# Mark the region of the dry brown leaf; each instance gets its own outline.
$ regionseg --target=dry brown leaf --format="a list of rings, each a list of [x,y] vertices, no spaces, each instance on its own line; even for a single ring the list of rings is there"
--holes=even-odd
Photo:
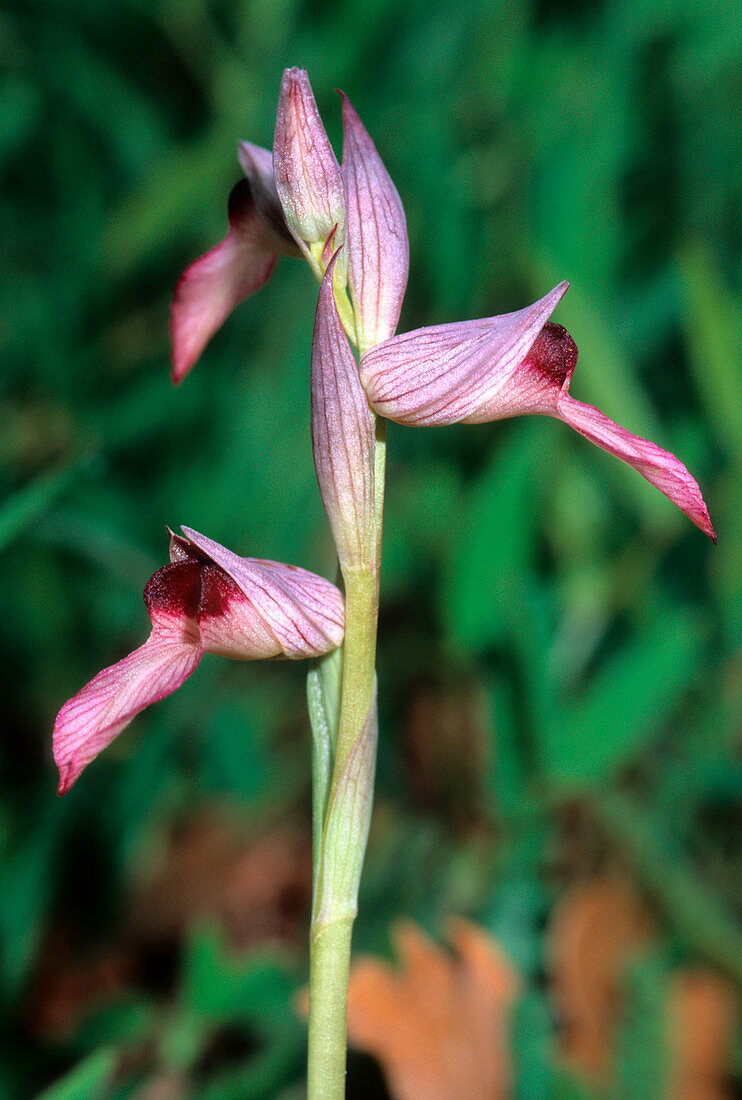
[[[232,942],[241,947],[269,939],[298,942],[311,895],[311,857],[309,831],[290,824],[280,825],[259,836],[247,838],[227,813],[214,808],[203,813],[170,837],[159,862],[148,870],[148,876],[139,883],[133,899],[131,923],[134,936],[154,943],[178,937],[196,920],[213,917],[221,920]]]
[[[597,1084],[609,1083],[615,1028],[620,1016],[623,978],[628,961],[652,940],[654,933],[653,922],[647,907],[627,881],[617,876],[609,875],[572,888],[552,917],[548,938],[552,990],[561,1026],[560,1048],[564,1061]]]
[[[400,965],[398,969],[375,957],[359,958],[351,968],[348,1010],[349,1042],[377,1057],[384,1070],[390,1092],[396,1100],[502,1100],[510,1095],[510,1062],[507,1040],[508,1015],[519,985],[512,965],[480,927],[458,918],[449,925],[449,938],[456,954],[450,954],[431,941],[411,922],[400,923],[394,929],[393,940]]]
[[[699,969],[682,971],[674,980],[669,1005],[670,1087],[668,1093],[669,1100],[731,1100],[733,1095],[729,1082],[733,1066],[733,1048],[739,1020],[739,1005],[733,987],[714,971]]]
[[[45,1038],[63,1039],[94,1009],[128,993],[132,987],[134,964],[131,954],[123,945],[113,944],[88,953],[81,957],[61,930],[50,935],[39,956],[37,971],[28,1009],[28,1024],[34,1033]]]

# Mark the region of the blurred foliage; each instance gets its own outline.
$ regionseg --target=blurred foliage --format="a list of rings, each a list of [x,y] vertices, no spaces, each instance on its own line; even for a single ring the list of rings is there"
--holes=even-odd
[[[391,426],[380,655],[382,730],[377,801],[356,936],[358,948],[388,951],[390,922],[404,914],[438,935],[450,914],[475,915],[497,939],[523,979],[511,1029],[514,1069],[521,1097],[595,1095],[554,1053],[560,1018],[547,973],[544,923],[571,883],[618,865],[654,909],[664,938],[627,978],[613,1057],[618,1063],[613,1096],[666,1096],[665,991],[678,967],[699,961],[742,985],[742,763],[739,750],[742,713],[742,428],[741,17],[730,0],[499,0],[495,3],[280,0],[6,0],[0,15],[0,223],[8,268],[0,289],[0,378],[3,734],[0,756],[0,1099],[300,1097],[304,1038],[294,999],[306,976],[309,743],[301,665],[240,666],[209,658],[178,694],[142,715],[61,803],[55,800],[49,736],[56,710],[93,674],[141,642],[148,628],[139,593],[166,553],[164,525],[190,524],[238,551],[334,573],[331,545],[313,478],[308,419],[308,353],[316,289],[307,270],[283,261],[268,287],[239,309],[177,392],[167,382],[168,294],[183,266],[222,235],[238,137],[270,145],[282,67],[306,65],[330,134],[340,148],[337,85],[349,93],[396,181],[408,214],[413,269],[401,328],[517,309],[566,276],[573,285],[557,314],[581,347],[573,393],[680,455],[701,481],[720,540],[716,549],[643,480],[557,423],[538,419],[418,432]],[[350,1057],[349,1096],[384,1097],[381,1076],[366,1057]]]

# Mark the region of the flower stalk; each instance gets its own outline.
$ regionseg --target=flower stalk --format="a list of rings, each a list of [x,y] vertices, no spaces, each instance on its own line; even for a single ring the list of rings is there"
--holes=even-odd
[[[318,669],[309,673],[309,694],[314,740],[313,798],[314,816],[314,884],[310,945],[308,1096],[311,1100],[337,1100],[344,1096],[347,1025],[347,993],[353,923],[357,912],[357,896],[371,815],[377,739],[375,663],[379,599],[379,576],[383,507],[384,442],[377,439],[376,420],[358,386],[363,406],[354,426],[361,426],[366,447],[355,463],[355,474],[365,473],[364,486],[348,499],[354,502],[345,508],[331,494],[342,481],[342,463],[335,454],[334,468],[325,478],[315,432],[315,454],[323,497],[335,534],[345,589],[345,634],[341,652],[340,688],[334,701],[329,677],[331,657],[323,659],[325,688],[323,692]],[[318,327],[329,317],[331,329],[338,315],[329,296],[333,271],[329,268],[320,295]],[[320,746],[331,748],[332,772],[325,765],[326,753]],[[326,702],[319,713],[313,702],[321,692]],[[353,434],[334,431],[334,443]],[[351,355],[352,372],[348,377],[357,380],[357,369]],[[313,385],[313,398],[323,388]],[[352,513],[351,524],[346,523],[344,514]],[[330,357],[325,343],[324,366]],[[317,819],[319,806],[323,815],[320,823]]]

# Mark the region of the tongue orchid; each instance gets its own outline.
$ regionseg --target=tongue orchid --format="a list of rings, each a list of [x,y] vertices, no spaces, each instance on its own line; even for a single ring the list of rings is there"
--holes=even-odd
[[[341,645],[344,629],[343,596],[333,584],[303,569],[279,563],[241,557],[187,527],[183,537],[171,534],[170,562],[152,576],[144,589],[144,601],[153,627],[143,646],[101,672],[62,707],[54,727],[54,756],[60,772],[59,794],[66,793],[86,767],[143,709],[175,691],[195,669],[205,652],[240,660],[282,657],[300,659],[322,655]]]

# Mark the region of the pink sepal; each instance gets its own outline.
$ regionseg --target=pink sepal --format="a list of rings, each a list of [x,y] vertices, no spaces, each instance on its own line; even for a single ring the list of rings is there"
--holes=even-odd
[[[366,352],[360,361],[360,376],[370,404],[377,413],[397,422],[415,426],[445,425],[457,422],[480,423],[529,410],[520,407],[520,395],[512,383],[516,372],[542,328],[568,287],[564,281],[536,303],[518,312],[489,318],[430,327],[398,335]]]
[[[346,187],[347,218],[348,284],[356,315],[356,328],[360,349],[365,349],[390,338],[395,332],[407,283],[409,263],[409,246],[404,211],[397,191],[371,139],[347,97],[341,92],[343,103],[344,135],[342,169]]]
[[[333,272],[336,260],[333,256],[321,284],[315,321],[311,363],[311,417],[313,453],[320,491],[343,569],[367,567],[373,560],[375,539],[375,471],[374,460],[375,438],[374,419],[358,376],[358,369],[336,309],[333,290]]]
[[[280,255],[299,257],[301,253],[285,221],[281,204],[276,187],[273,169],[273,156],[271,150],[241,140],[238,144],[238,159],[248,182],[266,234],[266,246]]]
[[[320,117],[306,71],[292,67],[284,72],[278,104],[273,156],[275,182],[286,222],[300,247],[307,254],[309,244],[325,243],[336,227],[335,246],[343,243],[346,225],[344,184],[340,169]]]
[[[248,181],[243,179],[233,189],[229,202],[229,231],[223,241],[191,264],[182,275],[175,289],[170,325],[172,348],[172,381],[178,384],[192,368],[210,339],[237,305],[267,282],[273,270],[277,257],[276,241],[260,215]]]
[[[210,559],[230,578],[246,598],[247,603],[240,608],[235,600],[234,613],[251,617],[273,641],[274,651],[261,653],[254,656],[284,656],[295,660],[322,655],[340,645],[344,635],[344,604],[342,594],[331,582],[299,567],[258,559],[242,558],[210,539],[187,527],[182,527],[189,542]],[[214,622],[215,616],[210,616],[208,649],[214,644],[221,645],[221,639]],[[220,648],[219,652],[240,657],[240,653],[228,653]]]
[[[53,737],[54,757],[60,772],[59,796],[67,792],[87,765],[123,730],[140,711],[175,691],[195,669],[203,654],[195,624],[185,623],[182,618],[162,614],[153,619],[153,629],[145,644],[112,666],[105,669],[63,706],[56,720]]]

